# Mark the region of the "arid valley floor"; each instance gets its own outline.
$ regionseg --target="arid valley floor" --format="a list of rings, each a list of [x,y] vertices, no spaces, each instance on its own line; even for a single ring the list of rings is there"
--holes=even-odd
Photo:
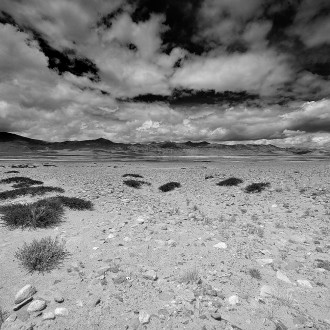
[[[329,161],[288,162],[281,161],[249,162],[224,161],[218,162],[52,162],[57,166],[43,166],[43,162],[37,162],[37,168],[18,168],[19,174],[5,174],[16,162],[4,161],[0,163],[0,180],[8,177],[21,176],[43,181],[45,185],[63,188],[66,196],[80,197],[94,202],[94,209],[90,211],[65,211],[64,221],[55,228],[31,230],[0,228],[0,305],[5,320],[0,330],[17,329],[105,329],[113,330],[136,329],[243,330],[330,329],[330,165]],[[59,268],[43,274],[36,272],[28,274],[15,257],[15,253],[23,244],[46,236],[59,237],[70,254]],[[29,313],[27,304],[14,313],[15,294],[28,283],[37,289],[32,299],[46,301],[46,308],[39,312]],[[123,184],[123,175],[130,173],[139,174],[150,184],[136,190]],[[269,182],[270,186],[260,193],[245,193],[244,188],[252,182]],[[243,183],[235,187],[218,186],[217,182],[230,177],[242,178]],[[181,187],[168,192],[160,192],[158,186],[171,181],[179,182]],[[46,196],[28,197],[0,201],[1,204],[35,201]],[[0,192],[11,189],[10,185],[0,184]],[[59,307],[62,313],[52,314]]]

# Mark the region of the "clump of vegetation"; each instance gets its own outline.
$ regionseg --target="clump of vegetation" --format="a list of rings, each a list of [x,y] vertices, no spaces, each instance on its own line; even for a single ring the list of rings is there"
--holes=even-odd
[[[33,240],[31,244],[24,243],[23,247],[18,249],[15,256],[21,263],[24,268],[28,270],[29,273],[36,271],[41,273],[48,272],[60,266],[60,265],[69,254],[65,249],[64,244],[60,242],[57,238],[46,237],[39,240]]]
[[[56,196],[48,199],[58,200],[63,206],[70,208],[68,209],[77,210],[92,210],[93,208],[93,203],[90,201],[79,198],[74,197],[60,196]]]
[[[35,168],[38,166],[31,164],[20,164],[16,165],[12,165],[11,168]]]
[[[180,277],[178,281],[181,283],[198,283],[200,280],[200,275],[196,267],[192,269],[188,270]]]
[[[206,180],[214,178],[214,176],[212,175],[207,175],[205,176],[205,180]]]
[[[159,190],[163,191],[161,192],[166,192],[174,190],[176,188],[182,187],[180,186],[182,185],[178,182],[170,182],[168,183],[167,183],[159,187]]]
[[[31,179],[27,177],[13,177],[9,178],[3,179],[0,181],[0,183],[6,184],[10,184],[14,183],[13,188],[21,188],[30,187],[30,186],[43,184],[43,182],[41,181]]]
[[[2,215],[2,220],[5,224],[7,226],[12,229],[19,228],[34,228],[45,228],[54,226],[60,223],[64,214],[64,210],[61,201],[56,199],[44,199],[34,203],[26,204],[15,204],[7,205],[0,207],[0,212]]]
[[[238,178],[232,177],[231,177],[227,179],[219,182],[219,183],[216,184],[219,186],[236,186],[242,183],[243,181],[243,180]]]
[[[249,185],[245,188],[245,192],[248,193],[256,193],[260,192],[264,190],[271,185],[270,184],[269,182],[261,182],[259,183],[253,183]]]
[[[125,174],[121,177],[131,177],[138,178],[142,178],[144,177],[138,174]]]
[[[3,172],[6,174],[14,174],[17,173],[15,174],[19,173],[19,171],[14,170]]]
[[[143,181],[140,181],[131,179],[129,180],[125,180],[123,183],[128,186],[136,189],[140,189],[142,186],[143,185],[148,185],[150,186],[151,184],[147,182]]]
[[[13,190],[6,191],[0,192],[0,200],[12,199],[21,196],[29,195],[34,196],[39,195],[43,195],[50,192],[54,192],[63,193],[64,189],[58,187],[46,186],[39,186],[35,187],[25,187]]]
[[[253,269],[249,269],[249,273],[251,277],[257,279],[257,280],[261,280],[261,274],[259,270],[254,268]]]
[[[57,165],[53,164],[43,164],[44,167],[57,167]]]

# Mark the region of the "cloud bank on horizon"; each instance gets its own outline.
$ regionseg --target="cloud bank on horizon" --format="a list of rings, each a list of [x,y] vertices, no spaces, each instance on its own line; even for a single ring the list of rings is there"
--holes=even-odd
[[[117,142],[184,141],[249,141],[253,143],[272,143],[283,146],[287,145],[330,146],[330,4],[328,0],[139,0],[56,0],[2,0],[0,6],[0,131],[10,131],[34,138],[52,141],[79,139],[107,138]]]

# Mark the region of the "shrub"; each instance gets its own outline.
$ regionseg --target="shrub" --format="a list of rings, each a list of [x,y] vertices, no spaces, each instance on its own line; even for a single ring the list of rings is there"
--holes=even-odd
[[[43,228],[55,226],[61,222],[63,217],[64,211],[63,207],[60,201],[55,199],[44,199],[34,203],[26,204],[16,204],[8,205],[0,207],[0,212],[2,215],[2,220],[5,224],[7,226],[12,229],[17,228]]]
[[[125,179],[124,184],[128,186],[136,189],[140,189],[142,185],[152,185],[149,183],[144,181],[132,180],[126,180]]]
[[[24,243],[23,247],[18,249],[14,256],[21,262],[23,267],[27,269],[29,273],[36,271],[43,273],[47,271],[48,272],[60,266],[60,265],[69,254],[64,247],[64,243],[59,242],[57,238],[46,237],[39,240],[33,240],[31,244]]]
[[[214,176],[212,175],[207,175],[205,176],[205,180],[206,180],[214,178]]]
[[[249,269],[249,273],[251,277],[257,279],[257,280],[261,280],[261,274],[259,270],[254,268],[253,269]]]
[[[1,183],[9,184],[14,183],[13,188],[20,188],[29,187],[33,185],[39,185],[44,183],[41,181],[34,180],[27,177],[12,177],[10,178],[2,179],[0,182]]]
[[[13,170],[11,171],[7,171],[3,173],[7,174],[10,174],[19,173],[19,171]]]
[[[249,185],[245,188],[245,192],[250,193],[255,193],[260,192],[264,190],[265,190],[265,188],[270,186],[270,184],[269,182],[263,183],[265,182],[262,182],[258,183],[253,183]]]
[[[144,177],[138,174],[125,174],[121,177],[131,177],[138,178],[142,178]]]
[[[14,198],[21,196],[30,195],[34,196],[39,195],[43,195],[50,192],[54,192],[63,193],[64,189],[56,187],[46,186],[39,186],[37,187],[25,187],[13,190],[6,191],[0,192],[0,200],[2,200]]]
[[[163,191],[161,192],[166,192],[174,190],[176,188],[182,187],[180,186],[182,185],[178,182],[170,182],[168,183],[167,183],[159,187],[159,190]]]
[[[69,208],[73,210],[92,210],[93,208],[93,203],[90,201],[85,200],[80,198],[63,196],[57,196],[50,199],[58,200],[63,206],[64,206]]]
[[[216,184],[219,186],[236,186],[242,183],[243,181],[243,180],[238,178],[232,177],[229,178],[218,183]]]

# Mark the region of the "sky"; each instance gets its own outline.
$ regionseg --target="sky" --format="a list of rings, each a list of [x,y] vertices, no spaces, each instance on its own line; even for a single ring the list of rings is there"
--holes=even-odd
[[[77,140],[103,138],[118,142],[130,143],[160,141],[198,141],[239,143],[274,144],[280,146],[297,146],[320,147],[330,146],[330,0],[90,0],[0,0],[0,130],[49,141]]]

